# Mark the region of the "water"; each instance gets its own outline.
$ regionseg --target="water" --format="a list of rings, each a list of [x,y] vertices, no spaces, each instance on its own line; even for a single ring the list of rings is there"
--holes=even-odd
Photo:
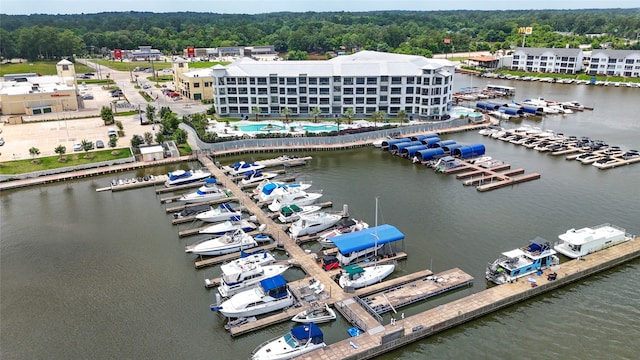
[[[245,132],[266,132],[284,130],[285,128],[286,127],[280,125],[269,123],[260,123],[256,124],[252,124],[248,125],[238,126],[238,129]]]
[[[288,330],[289,322],[234,339],[223,330],[224,319],[208,310],[216,292],[204,288],[204,278],[219,276],[219,267],[194,270],[193,256],[184,253],[184,246],[196,242],[197,238],[180,239],[152,188],[113,193],[94,191],[112,181],[110,176],[1,193],[0,202],[0,358],[5,359],[149,358],[244,359],[257,345]],[[502,252],[522,245],[537,235],[553,241],[565,230],[609,222],[640,234],[640,194],[638,187],[640,164],[604,171],[468,132],[442,137],[464,143],[485,143],[489,155],[543,176],[538,180],[481,194],[460,181],[371,148],[337,152],[307,153],[315,158],[306,166],[289,170],[308,180],[339,208],[348,203],[352,216],[374,224],[375,196],[380,196],[379,223],[391,223],[405,233],[404,250],[410,257],[399,264],[395,276],[430,267],[437,271],[458,267],[476,277],[474,286],[400,311],[410,315],[486,288],[483,269]],[[640,261],[635,261],[567,287],[508,308],[388,354],[383,359],[513,358],[515,353],[524,358],[601,359],[636,359],[640,334],[638,302],[640,283]],[[639,149],[639,89],[559,85],[491,80],[518,88],[516,99],[541,96],[550,99],[579,101],[595,107],[595,111],[521,122],[573,135],[597,138],[626,149]],[[348,323],[342,319],[322,326],[328,344],[347,338]],[[120,177],[165,173],[173,167],[124,172]],[[479,78],[457,77],[456,86],[482,86]],[[287,280],[302,278],[301,271],[286,271]],[[216,159],[226,164],[251,156]],[[317,251],[317,245],[306,246]]]

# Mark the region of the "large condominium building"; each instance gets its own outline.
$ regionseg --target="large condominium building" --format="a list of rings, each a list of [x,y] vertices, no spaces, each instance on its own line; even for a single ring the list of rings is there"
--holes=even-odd
[[[531,72],[556,73],[574,74],[582,70],[583,65],[583,53],[581,49],[553,48],[517,48],[514,52],[511,67],[512,70],[521,70]]]
[[[588,74],[595,75],[622,76],[627,77],[640,77],[640,50],[594,50],[591,55],[590,63],[586,71]]]
[[[200,73],[195,77],[190,76],[184,61],[176,64],[177,83],[181,93],[190,98],[195,98],[194,93],[200,93],[199,97],[203,99],[202,90],[208,85],[212,86],[214,103],[218,116],[236,116],[253,114],[258,111],[261,115],[276,116],[286,111],[291,115],[309,116],[317,107],[323,115],[341,115],[352,109],[356,115],[371,115],[379,110],[393,116],[403,109],[408,117],[427,119],[436,119],[445,114],[452,97],[454,64],[447,60],[429,59],[419,56],[363,51],[347,56],[339,56],[327,61],[281,61],[267,62],[244,58],[238,60],[226,66],[218,65],[211,68],[211,78]],[[191,83],[193,78],[212,83],[195,86]]]

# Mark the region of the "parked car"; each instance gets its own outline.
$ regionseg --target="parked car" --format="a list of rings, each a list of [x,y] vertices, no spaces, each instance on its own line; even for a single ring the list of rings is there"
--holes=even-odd
[[[3,146],[5,143],[4,139],[1,137],[0,138],[0,146]]]
[[[95,144],[96,146],[96,148],[104,148],[105,146],[103,141],[101,140],[97,140]]]
[[[108,128],[108,130],[107,135],[110,136],[108,137],[117,136],[117,130],[116,132],[115,128]]]
[[[151,87],[151,85],[149,84],[145,84],[144,86],[143,84],[143,89],[150,89]]]
[[[94,98],[95,97],[91,94],[86,94],[82,96],[82,99],[87,100],[93,100]]]
[[[75,151],[79,151],[83,150],[82,144],[79,142],[75,142],[73,146],[73,150]]]

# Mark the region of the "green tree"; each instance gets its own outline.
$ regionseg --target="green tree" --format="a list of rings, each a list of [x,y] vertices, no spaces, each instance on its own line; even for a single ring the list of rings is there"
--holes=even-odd
[[[289,107],[284,107],[281,112],[285,117],[285,122],[288,123],[289,121],[289,116],[291,113],[291,109],[287,108]]]
[[[66,147],[63,145],[58,145],[53,151],[59,155],[59,158],[62,158],[66,152]]]
[[[117,146],[118,137],[116,136],[111,136],[108,141],[109,147],[113,148]]]
[[[150,132],[146,132],[143,134],[144,140],[144,141],[147,145],[151,145],[153,141],[153,134]]]
[[[176,129],[174,134],[175,134],[176,143],[179,144],[185,144],[187,140],[188,135],[186,131],[182,129],[178,128],[179,129]]]
[[[150,104],[146,106],[146,116],[148,121],[152,123],[155,123],[155,114],[156,108]]]
[[[252,111],[255,115],[255,120],[257,121],[259,120],[260,108],[258,106],[254,106],[253,108],[252,106]]]
[[[383,116],[381,112],[379,111],[377,111],[373,113],[372,112],[371,117],[374,122],[374,126],[377,126],[377,122],[382,120]]]
[[[407,115],[405,110],[399,110],[397,114],[397,117],[400,122],[401,125],[405,122],[406,116]]]
[[[345,118],[346,116],[348,120],[348,124],[352,124],[352,119],[355,115],[355,111],[350,106],[345,112]]]
[[[165,138],[162,132],[157,132],[155,138],[156,143],[161,144],[165,141]]]
[[[30,155],[31,155],[33,160],[35,160],[35,157],[39,155],[40,154],[40,150],[39,149],[35,147],[31,147],[29,150]]]
[[[113,124],[114,120],[114,116],[113,112],[111,108],[107,106],[102,106],[100,115],[105,125],[108,125]]]
[[[115,121],[115,124],[119,131],[123,131],[123,126],[122,122],[118,120],[119,121]]]
[[[164,119],[174,114],[169,107],[165,106],[163,107],[161,107],[158,114],[159,114],[160,119]]]
[[[316,107],[312,109],[311,112],[314,117],[314,123],[317,123],[317,119],[318,117],[321,113],[321,111],[319,107]]]
[[[92,149],[93,149],[94,146],[92,141],[86,140],[88,139],[83,139],[81,142],[81,146],[84,151],[87,152]]]
[[[144,139],[139,135],[133,135],[130,142],[131,142],[131,146],[134,148],[138,148],[140,145],[144,143]]]

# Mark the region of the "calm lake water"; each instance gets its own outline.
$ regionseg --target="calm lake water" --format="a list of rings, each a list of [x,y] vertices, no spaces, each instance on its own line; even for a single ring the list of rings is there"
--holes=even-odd
[[[216,290],[205,289],[203,279],[219,275],[219,267],[194,270],[194,256],[184,253],[184,246],[200,240],[196,237],[180,239],[174,226],[151,188],[114,193],[94,191],[112,181],[108,176],[1,193],[0,198],[0,358],[5,359],[177,359],[244,359],[260,343],[288,331],[289,322],[234,339],[223,330],[224,318],[208,309]],[[374,224],[375,196],[380,197],[379,222],[393,224],[405,233],[404,250],[410,257],[397,268],[394,277],[427,268],[437,271],[458,267],[476,277],[474,286],[400,311],[410,315],[486,288],[483,268],[503,251],[524,245],[531,237],[540,236],[553,241],[565,230],[609,222],[640,234],[640,164],[605,171],[480,136],[474,131],[447,136],[462,143],[485,143],[488,155],[543,176],[538,180],[481,194],[458,180],[369,147],[348,151],[301,154],[314,156],[308,165],[291,171],[312,182],[337,209],[347,203],[352,216]],[[384,359],[492,359],[497,358],[636,359],[640,334],[640,261],[635,261],[567,287],[508,308],[380,357]],[[594,111],[503,124],[512,127],[528,124],[577,136],[586,136],[628,149],[640,149],[640,89],[545,84],[491,80],[495,83],[517,87],[516,100],[538,96],[556,100],[576,100],[595,107]],[[347,321],[343,319],[321,326],[328,344],[347,338]],[[482,86],[488,81],[457,75],[455,87]],[[120,174],[124,177],[163,173],[173,168],[155,168]],[[285,275],[290,280],[302,278],[302,272],[289,270]],[[216,159],[224,163],[253,156]]]

